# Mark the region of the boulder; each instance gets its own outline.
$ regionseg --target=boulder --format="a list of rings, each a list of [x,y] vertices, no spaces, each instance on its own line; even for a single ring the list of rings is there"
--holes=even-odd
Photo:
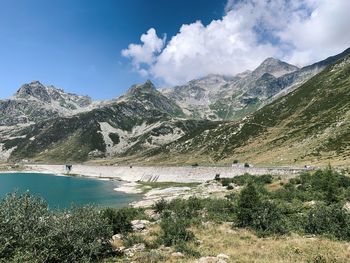
[[[131,221],[132,227],[132,228],[134,231],[139,232],[146,229],[147,227],[150,223],[150,221],[146,220],[133,220]]]
[[[120,234],[116,234],[112,236],[112,240],[115,241],[121,240],[123,236]]]

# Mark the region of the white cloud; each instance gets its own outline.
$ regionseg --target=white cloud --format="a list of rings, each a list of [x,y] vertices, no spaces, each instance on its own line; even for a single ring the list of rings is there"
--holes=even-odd
[[[154,63],[156,59],[156,55],[162,50],[165,41],[165,37],[162,39],[158,37],[154,28],[150,28],[146,34],[142,34],[140,39],[143,44],[130,44],[127,49],[122,50],[122,55],[131,59],[133,65],[138,71],[142,75],[146,75],[148,74],[147,70],[143,66],[150,65]]]
[[[284,42],[291,43],[294,48],[292,53],[287,59],[293,63],[301,64],[305,64],[319,60],[342,51],[350,46],[350,17],[349,13],[350,7],[350,0],[324,0],[322,1],[313,1],[313,8],[311,14],[306,17],[297,17],[292,21],[288,25],[283,31],[279,32],[279,36]]]
[[[350,8],[350,0],[301,0],[297,1],[283,0],[229,0],[225,8],[226,12],[222,19],[214,20],[209,25],[204,25],[199,21],[189,24],[182,25],[178,33],[167,42],[156,35],[156,31],[152,28],[145,34],[141,36],[142,45],[130,44],[128,48],[122,51],[123,56],[131,58],[134,68],[144,75],[148,75],[161,80],[166,84],[171,85],[179,84],[211,73],[233,75],[248,69],[253,69],[267,57],[273,56],[301,65],[313,62],[342,51],[350,45],[350,17],[347,13]]]

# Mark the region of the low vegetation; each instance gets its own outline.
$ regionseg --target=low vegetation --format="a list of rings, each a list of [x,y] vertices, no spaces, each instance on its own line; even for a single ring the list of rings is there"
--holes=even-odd
[[[0,262],[124,262],[127,257],[137,262],[191,262],[197,257],[225,253],[242,262],[247,262],[259,254],[258,262],[268,261],[273,262],[346,262],[348,256],[345,242],[350,242],[350,215],[349,211],[350,191],[350,178],[329,168],[322,171],[304,173],[287,181],[269,175],[259,176],[244,175],[229,179],[217,178],[224,186],[234,186],[226,198],[200,198],[192,197],[186,200],[176,199],[169,201],[161,200],[154,205],[152,217],[144,209],[128,208],[119,209],[109,208],[99,209],[92,207],[75,208],[65,211],[51,211],[43,200],[26,194],[11,194],[0,202]],[[123,251],[113,246],[111,239],[114,234],[122,234],[123,246],[130,247],[141,243],[145,245],[145,249],[128,256],[123,255]],[[155,222],[148,228],[147,233],[133,231],[132,223],[133,219],[145,219]],[[180,252],[184,255],[180,261],[163,251],[162,247],[170,247],[172,251]],[[279,187],[270,187],[278,183]],[[244,252],[237,254],[237,249]],[[336,250],[344,251],[336,254]],[[255,248],[260,251],[251,251]]]

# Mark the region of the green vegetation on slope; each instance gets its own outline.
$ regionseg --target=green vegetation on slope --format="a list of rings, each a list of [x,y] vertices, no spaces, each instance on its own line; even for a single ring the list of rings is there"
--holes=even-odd
[[[230,162],[236,158],[257,163],[280,164],[290,164],[295,162],[304,163],[305,161],[317,163],[321,162],[325,163],[336,159],[346,163],[349,159],[350,137],[350,55],[333,64],[289,94],[280,98],[239,122],[231,122],[219,124],[215,127],[198,134],[192,134],[166,146],[167,152],[174,156],[183,155],[182,160],[191,160],[195,156],[197,161],[204,162],[212,161],[217,162]],[[155,152],[154,160],[161,159]]]

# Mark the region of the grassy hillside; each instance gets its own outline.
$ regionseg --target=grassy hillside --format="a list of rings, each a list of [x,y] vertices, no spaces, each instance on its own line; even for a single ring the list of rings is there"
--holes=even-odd
[[[295,163],[302,164],[306,163],[321,164],[332,162],[339,164],[348,164],[350,159],[350,57],[348,56],[333,64],[291,93],[264,107],[240,122],[232,122],[220,124],[216,127],[198,134],[191,134],[163,148],[162,154],[156,153],[151,157],[156,161],[167,161],[162,157],[170,155],[179,162],[212,162],[227,163],[235,159],[263,164],[291,164]]]

